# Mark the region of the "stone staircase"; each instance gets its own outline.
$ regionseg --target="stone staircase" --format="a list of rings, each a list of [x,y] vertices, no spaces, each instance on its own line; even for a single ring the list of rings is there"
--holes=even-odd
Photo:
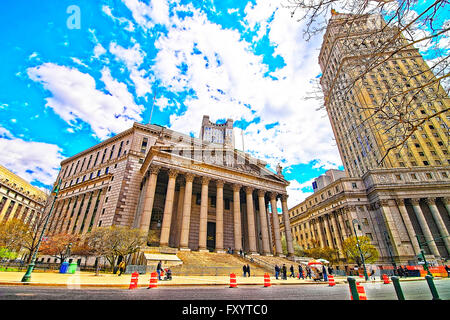
[[[242,276],[242,268],[244,264],[249,264],[252,276],[263,276],[267,271],[265,268],[258,264],[254,263],[236,255],[221,253],[202,252],[192,251],[189,252],[185,251],[178,251],[177,256],[183,261],[182,265],[175,266],[171,268],[173,275],[187,276],[191,275],[202,276],[227,276],[231,273],[234,273],[238,276]]]

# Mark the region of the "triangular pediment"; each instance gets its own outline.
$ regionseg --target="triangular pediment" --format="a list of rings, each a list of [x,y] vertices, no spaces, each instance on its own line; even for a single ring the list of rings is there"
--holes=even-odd
[[[151,147],[150,153],[165,155],[168,158],[190,160],[197,166],[211,167],[212,166],[237,172],[274,181],[288,185],[290,183],[285,180],[283,176],[274,173],[266,168],[267,163],[238,150],[215,145],[192,146],[192,147],[185,146],[161,145]]]

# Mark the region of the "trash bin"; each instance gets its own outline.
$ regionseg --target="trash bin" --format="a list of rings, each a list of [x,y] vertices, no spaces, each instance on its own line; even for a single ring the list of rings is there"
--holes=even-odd
[[[68,269],[68,273],[73,274],[76,272],[77,268],[77,266],[78,266],[76,262],[72,262],[72,264],[71,262]]]
[[[67,262],[63,262],[60,268],[59,273],[63,273],[63,274],[67,273],[69,267],[69,263]]]

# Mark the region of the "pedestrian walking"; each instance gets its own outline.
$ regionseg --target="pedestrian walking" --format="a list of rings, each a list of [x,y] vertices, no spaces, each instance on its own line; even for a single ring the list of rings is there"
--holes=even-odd
[[[448,275],[447,277],[449,278],[450,276],[450,268],[447,264],[445,267],[445,269]]]
[[[333,269],[330,265],[328,268],[328,273],[329,275],[333,274]]]
[[[286,264],[283,264],[282,269],[282,278],[283,280],[287,280],[287,269],[285,265]]]
[[[293,265],[291,265],[290,270],[291,273],[290,276],[291,277],[295,278],[294,269]]]
[[[119,264],[118,266],[119,270],[119,272],[118,276],[122,276],[121,275],[124,271],[125,267],[125,263],[123,259]]]
[[[239,252],[241,257],[243,256],[243,252],[241,248]]]
[[[302,278],[300,279],[304,279],[303,273],[303,269],[300,263],[298,267],[299,273],[299,279]]]
[[[250,271],[250,267],[248,263],[246,267],[248,276],[249,278],[251,276]]]
[[[306,269],[307,275],[306,273],[306,278],[312,279],[311,270],[311,268],[307,266]]]
[[[371,268],[370,276],[372,280],[376,280],[375,275],[375,271],[372,269]]]
[[[325,282],[328,281],[327,271],[325,267],[326,266],[322,266],[322,269],[323,279]]]
[[[402,266],[399,266],[397,269],[398,276],[402,278],[403,276],[404,278],[404,272]]]
[[[243,267],[243,277],[246,277],[247,271],[247,267],[245,264]]]
[[[158,280],[161,280],[162,262],[161,260],[160,260],[157,266],[157,269],[156,269],[158,276]]]
[[[280,269],[278,265],[275,265],[275,276],[278,281],[278,278],[280,273]]]

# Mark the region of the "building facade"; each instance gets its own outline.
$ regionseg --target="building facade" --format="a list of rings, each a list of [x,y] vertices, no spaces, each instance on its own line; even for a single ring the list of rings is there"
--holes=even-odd
[[[64,232],[84,235],[94,228],[102,226],[120,225],[138,228],[149,235],[148,245],[183,250],[206,250],[220,252],[231,248],[237,251],[241,249],[251,254],[282,255],[277,205],[281,202],[282,213],[288,223],[287,195],[286,188],[288,182],[279,174],[275,174],[266,169],[265,163],[229,146],[227,142],[214,143],[191,137],[157,125],[134,123],[133,127],[62,162],[58,178],[63,180],[50,228],[52,234]],[[290,255],[293,255],[292,238],[289,227],[286,235]]]
[[[437,263],[449,257],[450,247],[448,232],[450,228],[450,188],[449,169],[429,168],[413,169],[403,168],[371,170],[361,178],[344,176],[334,179],[329,171],[325,175],[329,179],[316,178],[329,181],[303,201],[289,210],[291,228],[294,240],[306,250],[317,246],[335,248],[339,253],[339,257],[344,263],[343,243],[348,237],[364,235],[370,238],[379,253],[378,264],[409,264],[415,264],[422,246],[428,260]],[[353,222],[356,218],[357,224],[353,228]]]
[[[356,234],[368,236],[378,251],[380,264],[416,264],[418,255],[422,247],[428,260],[439,264],[450,255],[450,206],[450,172],[448,115],[439,113],[450,104],[449,98],[417,50],[401,36],[396,43],[399,47],[388,47],[377,54],[387,57],[378,67],[368,72],[363,72],[367,56],[395,30],[387,28],[380,32],[386,25],[380,16],[357,16],[333,12],[325,34],[319,58],[322,71],[321,83],[325,99],[325,105],[336,140],[345,171],[331,170],[313,182],[314,194],[289,210],[294,239],[305,248],[316,246],[336,248],[343,262],[342,242],[347,238]],[[387,114],[400,105],[394,98],[400,90],[420,85],[421,81],[435,83],[426,94],[420,93],[420,100],[412,95],[406,110],[410,115],[434,116],[405,142],[402,147],[394,149],[381,161],[389,148],[396,143],[395,133],[384,129],[389,123],[377,122],[377,108],[382,100]],[[353,220],[359,227],[354,229]]]
[[[402,36],[397,36],[398,30],[386,26],[382,17],[369,15],[353,15],[334,12],[327,27],[319,56],[319,63],[323,74],[320,81],[324,94],[325,105],[344,166],[348,176],[360,177],[369,170],[380,168],[379,161],[383,168],[446,166],[450,165],[449,144],[450,130],[450,115],[441,112],[449,106],[450,100],[447,94],[417,49]],[[417,119],[413,124],[418,126],[418,130],[404,144],[406,125],[393,125],[396,117],[404,120]],[[400,147],[387,153],[388,149],[400,143]],[[425,124],[420,123],[420,119],[431,117]],[[367,71],[367,64],[372,64],[377,66]],[[426,85],[426,89],[422,90],[422,85]],[[389,42],[388,46],[382,45]]]
[[[4,167],[0,165],[0,223],[8,221],[12,219],[18,219],[28,224],[32,224],[33,221],[42,215],[44,209],[46,204],[47,196],[44,192],[28,183],[28,182],[21,178]]]

